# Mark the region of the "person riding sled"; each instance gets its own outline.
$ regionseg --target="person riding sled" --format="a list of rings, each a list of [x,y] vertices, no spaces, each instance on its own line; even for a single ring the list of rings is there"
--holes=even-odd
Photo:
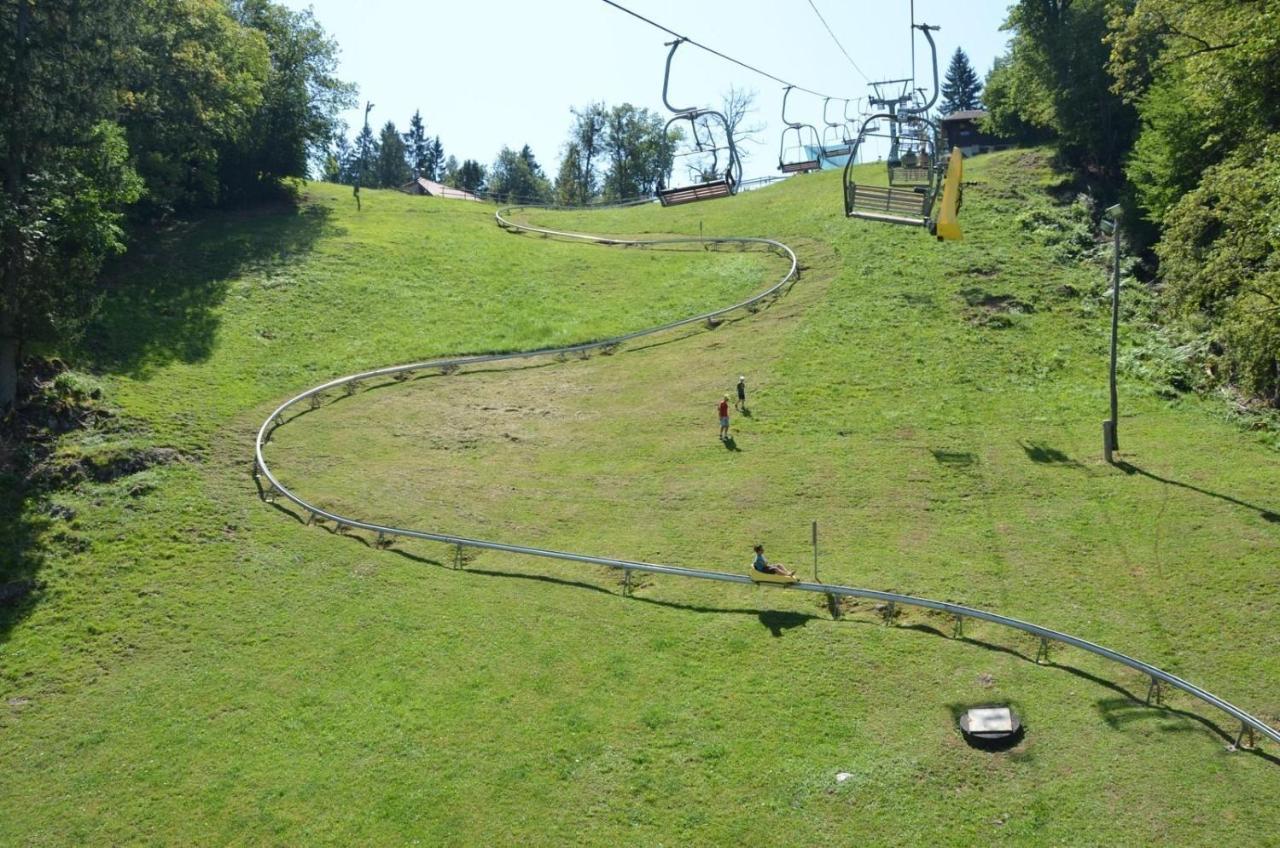
[[[763,573],[774,574],[789,577],[795,577],[795,573],[780,565],[770,564],[765,558],[762,545],[754,545],[754,551],[755,555],[752,566],[756,571]]]

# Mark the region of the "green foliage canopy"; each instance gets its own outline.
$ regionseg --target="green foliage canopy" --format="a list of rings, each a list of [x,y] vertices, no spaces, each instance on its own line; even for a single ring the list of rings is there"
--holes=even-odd
[[[1011,7],[1005,28],[1013,32],[1008,56],[994,68],[986,83],[986,102],[991,113],[990,128],[1016,138],[1047,131],[1056,137],[1060,156],[1071,166],[1093,172],[1105,180],[1118,182],[1122,177],[1124,159],[1132,143],[1137,124],[1135,109],[1112,90],[1112,80],[1107,70],[1108,48],[1106,41],[1109,5],[1130,8],[1134,0],[1022,0]]]
[[[100,298],[93,282],[103,260],[125,248],[122,225],[126,211],[143,222],[195,207],[253,199],[279,190],[279,178],[305,176],[308,156],[330,139],[338,110],[348,102],[352,89],[332,76],[337,50],[308,12],[293,12],[268,0],[99,0],[89,3],[13,1],[0,4],[0,152],[4,191],[0,204],[0,411],[10,408],[15,398],[18,362],[23,345],[66,342],[91,315]]]
[[[553,188],[527,144],[519,151],[514,151],[504,145],[490,171],[488,186],[490,197],[503,202],[522,202],[545,203],[552,202]]]
[[[1141,0],[1126,14],[1114,9],[1109,38],[1114,89],[1136,104],[1143,124],[1126,166],[1137,204],[1148,220],[1163,230],[1157,249],[1170,313],[1206,337],[1212,356],[1207,369],[1219,379],[1280,406],[1280,163],[1280,6],[1260,0]]]

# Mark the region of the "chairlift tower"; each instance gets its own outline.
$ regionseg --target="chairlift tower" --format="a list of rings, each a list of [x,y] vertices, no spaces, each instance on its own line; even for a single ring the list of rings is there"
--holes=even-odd
[[[893,168],[899,160],[899,150],[898,109],[913,104],[914,94],[910,91],[914,79],[896,79],[871,82],[870,86],[874,94],[867,99],[872,112],[878,107],[890,117],[889,125],[890,131],[890,149],[888,157],[889,166]],[[896,89],[897,93],[891,96],[888,94]]]

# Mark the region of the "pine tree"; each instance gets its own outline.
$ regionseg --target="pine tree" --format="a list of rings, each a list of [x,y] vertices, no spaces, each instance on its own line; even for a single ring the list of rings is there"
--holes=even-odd
[[[439,135],[428,143],[428,149],[421,176],[433,181],[441,181],[446,163],[443,147]]]
[[[355,155],[350,170],[352,183],[358,185],[370,188],[377,187],[376,167],[381,145],[366,122],[357,136],[355,147]]]
[[[434,179],[428,172],[431,142],[425,133],[425,126],[420,114],[420,110],[415,110],[410,122],[410,130],[404,134],[407,162],[414,178],[424,177],[430,179]]]
[[[963,49],[957,47],[949,65],[942,88],[943,101],[939,109],[944,116],[958,111],[980,109],[981,103],[979,96],[984,87]]]
[[[467,159],[458,168],[456,175],[456,187],[469,192],[478,192],[485,190],[486,168],[475,160]]]
[[[383,127],[380,137],[380,147],[377,159],[376,174],[376,185],[383,188],[397,188],[409,180],[409,167],[406,161],[406,147],[393,121],[388,121]]]

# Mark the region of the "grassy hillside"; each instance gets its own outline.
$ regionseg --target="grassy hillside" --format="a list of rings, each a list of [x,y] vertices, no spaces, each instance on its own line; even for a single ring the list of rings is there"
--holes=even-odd
[[[166,843],[524,844],[1278,844],[1277,754],[1225,754],[1224,718],[1175,693],[1161,710],[1140,705],[1145,679],[1064,648],[1038,667],[1032,639],[973,625],[952,641],[949,621],[907,612],[890,628],[867,606],[833,622],[813,597],[652,577],[626,600],[611,572],[483,553],[455,572],[448,548],[406,542],[387,551],[300,522],[258,501],[248,472],[252,431],[279,399],[337,374],[436,354],[533,347],[603,336],[726,303],[776,280],[781,260],[752,254],[616,250],[505,234],[492,225],[492,207],[371,192],[358,215],[344,189],[316,184],[303,211],[212,219],[175,233],[114,275],[108,312],[87,350],[121,411],[115,427],[67,440],[59,462],[152,444],[178,449],[183,461],[77,489],[27,513],[50,545],[40,592],[0,620],[0,789],[4,844]],[[778,559],[810,571],[809,521],[822,525],[821,579],[956,600],[1055,627],[1146,659],[1278,722],[1280,491],[1272,450],[1197,403],[1131,374],[1122,382],[1121,468],[1100,462],[1100,420],[1106,415],[1104,275],[1041,156],[1017,151],[971,162],[960,244],[937,244],[916,231],[842,219],[837,174],[810,175],[714,204],[587,213],[528,213],[535,222],[600,232],[762,235],[791,243],[806,269],[798,286],[758,315],[591,359],[390,383],[301,416],[276,433],[270,460],[291,486],[325,506],[412,526],[697,567],[743,568],[757,539]],[[988,701],[1014,702],[1029,727],[1021,746],[996,756],[966,748],[953,727],[958,710]],[[751,415],[734,417],[732,450],[715,438],[714,402],[746,374]]]

